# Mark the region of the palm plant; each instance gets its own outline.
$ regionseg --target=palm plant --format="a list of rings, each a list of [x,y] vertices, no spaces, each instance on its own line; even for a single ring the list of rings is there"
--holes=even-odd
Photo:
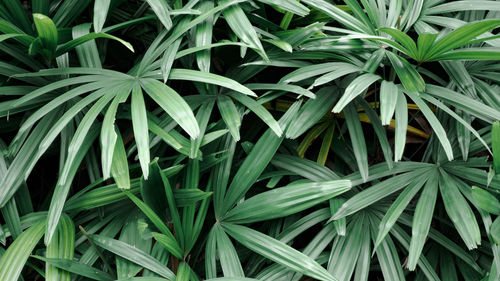
[[[496,1],[346,0],[342,3],[329,0],[95,0],[27,1],[11,0],[0,3],[0,150],[0,280],[456,280],[498,280],[500,276],[500,200],[500,121],[500,43],[498,36],[500,3]]]

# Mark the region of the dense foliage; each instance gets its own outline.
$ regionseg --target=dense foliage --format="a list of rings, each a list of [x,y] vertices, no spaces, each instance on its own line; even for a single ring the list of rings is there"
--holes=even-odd
[[[309,280],[500,280],[500,200],[500,134],[500,72],[500,2],[491,0],[466,0],[446,2],[441,0],[301,0],[4,0],[0,6],[0,280]]]

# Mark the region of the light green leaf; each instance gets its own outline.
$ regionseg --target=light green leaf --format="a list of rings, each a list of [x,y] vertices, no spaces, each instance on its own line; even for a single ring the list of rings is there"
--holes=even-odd
[[[45,244],[49,244],[57,228],[63,209],[68,194],[74,177],[83,159],[99,132],[96,126],[91,127],[95,117],[104,105],[98,103],[98,107],[103,106],[99,108],[92,107],[96,112],[89,111],[80,124],[69,146],[69,152],[61,174],[57,182],[50,204],[46,229],[44,240]]]
[[[254,28],[242,9],[239,5],[233,5],[228,7],[222,11],[224,18],[234,33],[244,42],[249,45],[258,52],[266,62],[268,58],[265,52],[258,36]],[[221,1],[222,4],[229,3],[229,1]]]
[[[229,95],[239,102],[245,106],[254,113],[268,125],[270,129],[272,129],[277,136],[281,136],[283,132],[282,128],[265,107],[260,104],[254,100],[248,97],[237,92],[230,92]]]
[[[346,106],[355,98],[359,95],[363,93],[367,88],[375,82],[381,79],[381,77],[373,74],[368,73],[360,76],[353,80],[346,89],[344,93],[338,102],[332,110],[335,114],[343,110],[345,106]]]
[[[217,85],[227,88],[231,90],[236,91],[249,96],[258,97],[255,93],[243,85],[232,79],[222,76],[210,73],[187,69],[178,69],[176,68],[171,70],[169,78],[172,80],[177,80],[192,81]]]
[[[354,213],[395,192],[405,187],[414,179],[427,172],[427,169],[418,169],[411,172],[401,174],[380,182],[358,193],[345,202],[330,220],[331,221],[347,216]]]
[[[398,88],[394,83],[389,81],[383,80],[381,84],[380,93],[380,109],[381,113],[380,113],[382,125],[389,125],[394,114],[396,108],[398,97],[400,92]]]
[[[361,124],[361,121],[360,121],[354,105],[348,104],[344,109],[344,114],[352,145],[352,147],[359,171],[363,180],[366,181],[369,175],[368,166],[368,158],[366,142]]]
[[[111,0],[95,0],[94,5],[93,21],[94,29],[96,33],[101,32],[107,17],[108,11],[110,6]]]
[[[168,6],[167,1],[159,0],[147,0],[147,2],[163,25],[167,30],[171,29],[172,27],[172,21],[170,17],[170,11],[169,13],[170,8]]]
[[[222,228],[231,236],[242,245],[259,254],[290,269],[303,274],[320,280],[331,281],[336,281],[336,279],[327,272],[324,268],[311,258],[283,243],[271,237],[254,230],[247,227],[226,223],[221,223]]]
[[[216,240],[219,258],[223,272],[225,277],[244,277],[244,273],[237,253],[231,241],[220,225],[218,224],[213,226]]]
[[[88,265],[77,262],[70,259],[54,258],[46,258],[39,256],[32,256],[35,258],[45,262],[47,266],[51,266],[69,272],[95,280],[102,281],[111,281],[115,279],[107,273],[100,270],[92,267]]]
[[[440,122],[432,111],[424,101],[420,98],[418,94],[409,92],[405,92],[415,103],[419,108],[430,124],[434,131],[434,132],[441,143],[444,150],[447,156],[449,161],[454,159],[452,146],[448,138],[445,130]]]
[[[130,189],[130,179],[128,163],[127,157],[125,149],[121,135],[117,130],[117,138],[115,142],[112,161],[110,170],[113,177],[119,189],[126,190]]]
[[[47,245],[46,252],[46,258],[50,258],[65,259],[69,260],[73,259],[74,254],[75,234],[75,227],[72,220],[66,215],[62,215],[61,219],[56,232],[51,242]],[[47,281],[68,281],[72,279],[69,272],[60,269],[48,263],[46,265],[45,277]]]
[[[446,211],[466,245],[468,249],[475,249],[481,242],[481,236],[478,224],[474,215],[469,205],[460,192],[454,179],[450,176],[444,170],[440,169],[439,186]]]
[[[135,263],[156,273],[165,278],[170,279],[175,279],[173,272],[157,260],[148,254],[141,250],[121,241],[100,235],[94,234],[90,234],[89,236],[93,243],[102,248],[107,250],[123,258]]]
[[[219,109],[222,118],[234,139],[236,141],[240,141],[240,136],[239,129],[241,125],[241,118],[239,113],[233,101],[228,96],[222,95],[217,98],[217,105]]]
[[[132,123],[133,127],[134,137],[136,141],[139,159],[143,174],[145,179],[147,179],[149,174],[149,164],[150,160],[149,143],[149,134],[147,118],[146,108],[142,91],[141,90],[140,86],[137,82],[132,89],[131,108]]]
[[[406,208],[410,202],[417,193],[421,189],[425,182],[422,178],[418,178],[415,180],[401,192],[394,202],[388,210],[382,219],[379,225],[379,229],[376,240],[374,244],[374,249],[376,249],[389,232],[401,214]]]
[[[279,188],[274,188],[273,190],[261,193],[244,201],[228,212],[221,221],[237,223],[249,223],[283,217],[296,213],[316,205],[333,197],[340,195],[350,189],[351,185],[350,181],[346,180],[337,180],[338,181],[302,183],[291,184],[287,186]]]
[[[418,201],[413,218],[412,231],[412,236],[410,244],[408,262],[407,268],[414,271],[421,255],[431,224],[438,193],[438,176],[437,169],[429,173],[427,181]]]
[[[196,138],[200,132],[198,124],[190,107],[178,93],[168,86],[154,79],[141,79],[140,82],[144,89],[152,99],[162,107],[192,138]],[[173,77],[173,69],[170,76]]]
[[[25,231],[12,243],[1,257],[0,260],[0,280],[18,280],[25,265],[25,264],[34,248],[42,237],[44,232],[46,222],[45,218],[35,224]]]
[[[108,34],[100,32],[101,33],[90,33],[77,38],[67,42],[58,46],[57,50],[56,55],[57,56],[61,55],[86,42],[99,38],[104,38],[114,40],[122,44],[123,45],[132,52],[134,52],[134,50],[133,46],[129,43],[115,36]]]

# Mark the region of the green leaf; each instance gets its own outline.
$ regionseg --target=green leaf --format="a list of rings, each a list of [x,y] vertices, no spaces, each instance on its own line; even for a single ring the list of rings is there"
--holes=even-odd
[[[256,281],[260,279],[258,279],[242,277],[220,277],[218,278],[212,278],[205,280],[208,281]]]
[[[500,219],[497,217],[494,221],[492,225],[490,227],[490,233],[493,240],[496,244],[500,244]]]
[[[378,261],[379,261],[382,272],[385,280],[405,280],[405,276],[401,265],[400,264],[400,260],[398,256],[397,250],[390,236],[386,236],[386,237],[379,246],[376,251]]]
[[[119,104],[125,102],[128,97],[130,92],[130,88],[128,87],[125,89],[119,88],[115,97],[109,106],[104,116],[101,128],[100,140],[101,146],[101,160],[103,175],[105,179],[109,178],[111,173],[111,169],[114,152],[116,146],[117,134],[115,130],[115,118],[118,108]]]
[[[189,281],[190,279],[190,270],[191,270],[189,266],[186,262],[183,262],[179,265],[177,273],[176,281]]]
[[[456,181],[450,176],[444,170],[440,169],[439,186],[446,211],[448,215],[454,223],[455,227],[465,243],[468,249],[475,249],[481,242],[481,236],[478,224],[470,207],[458,189]]]
[[[255,93],[243,85],[232,79],[222,76],[210,73],[203,72],[195,70],[185,69],[175,69],[177,68],[171,70],[169,78],[172,80],[177,80],[192,81],[204,83],[212,84],[224,87],[234,91],[236,91],[249,96],[258,97]]]
[[[60,116],[56,111],[45,115],[39,123],[33,130],[26,140],[26,142],[19,151],[17,155],[11,163],[7,171],[3,176],[1,183],[2,188],[0,190],[0,207],[4,207],[6,204],[12,197],[21,185],[25,175],[29,174],[34,165],[34,161],[38,159],[32,155],[36,154],[37,146],[42,140],[56,120]]]
[[[264,169],[265,169],[272,158],[283,140],[283,137],[278,137],[269,128],[257,142],[251,152],[240,166],[229,187],[226,195],[224,199],[222,215],[230,209],[248,190],[251,186],[258,178]]]
[[[53,21],[48,17],[42,14],[33,13],[33,18],[39,37],[42,41],[43,46],[49,50],[52,54],[55,52],[58,42],[58,32],[56,27]]]
[[[472,195],[473,201],[477,206],[483,210],[496,215],[500,214],[500,203],[498,199],[492,194],[486,190],[480,188],[476,186],[472,186]]]
[[[437,56],[432,59],[438,61],[445,60],[459,60],[463,61],[468,60],[500,60],[500,51],[496,48],[490,48],[484,47],[482,48],[467,48],[449,51],[443,54]]]
[[[487,122],[492,123],[497,120],[500,120],[500,111],[471,98],[465,95],[460,94],[447,88],[433,85],[428,85],[426,93],[440,99],[445,103],[453,106]],[[458,94],[460,98],[456,98]]]
[[[299,16],[306,16],[310,11],[307,7],[295,1],[279,0],[260,0],[258,1],[269,5],[273,5],[282,9],[286,11],[288,11],[295,14]]]
[[[155,123],[155,122],[148,118],[148,128],[151,132],[159,137],[166,143],[178,151],[186,155],[188,155],[187,146],[186,148],[183,142],[185,139],[186,145],[190,142],[187,139],[183,138],[178,138],[179,134],[178,136],[173,135],[173,132],[167,132],[162,128]]]
[[[75,47],[76,52],[80,63],[83,67],[102,68],[101,58],[100,57],[95,40],[90,40],[80,45]],[[72,31],[72,35],[73,39],[83,36],[90,33],[90,28],[91,26],[89,22],[85,24],[81,24],[73,27]]]
[[[418,201],[413,218],[412,231],[412,235],[409,252],[408,263],[407,268],[414,271],[421,255],[428,234],[430,229],[434,211],[438,193],[438,176],[437,171],[432,171],[429,175],[428,179]]]
[[[73,259],[74,254],[75,234],[75,227],[72,220],[66,215],[62,215],[58,228],[51,242],[47,245],[46,252],[46,258],[52,258],[65,259],[69,260]],[[46,264],[46,273],[45,278],[49,281],[68,281],[72,279],[68,271],[60,270],[60,269],[50,264]]]
[[[346,228],[347,222],[346,218],[342,218],[332,222],[335,228],[336,232],[339,236],[345,236],[346,234]],[[343,198],[335,198],[329,200],[330,211],[330,215],[333,216],[346,200]]]
[[[344,113],[352,145],[352,146],[360,174],[364,182],[367,180],[369,174],[368,167],[368,159],[367,148],[364,135],[360,121],[354,105],[350,104],[344,108]]]
[[[27,33],[31,33],[32,31],[32,25],[31,25],[27,14],[25,13],[28,12],[24,9],[22,1],[17,0],[11,0],[3,2],[4,7],[3,8],[3,12],[2,19],[7,14],[12,17],[12,18],[16,25],[21,26],[22,30]]]
[[[272,39],[262,39],[262,41],[269,43],[283,50],[284,51],[291,53],[293,52],[293,47],[288,42],[280,40]]]
[[[309,88],[310,89],[317,87],[324,84],[329,83],[343,76],[353,73],[359,72],[361,69],[358,67],[350,64],[344,63],[338,63],[342,66],[341,67],[325,74],[321,76],[314,80],[314,81]]]
[[[484,20],[465,25],[451,32],[434,43],[433,47],[429,50],[428,59],[429,61],[440,55],[450,50],[469,44],[471,40],[491,29],[495,28],[500,25],[500,20]]]
[[[297,117],[292,121],[289,127],[286,132],[286,137],[288,138],[295,139],[304,133],[313,126],[326,114],[331,110],[331,108],[339,96],[339,91],[331,87],[326,87],[319,90],[316,94],[316,99],[309,99],[300,110]]]
[[[247,227],[226,223],[221,223],[222,228],[237,241],[247,248],[277,263],[308,276],[321,280],[336,281],[324,268],[311,258],[292,248],[284,243]]]
[[[100,235],[94,234],[90,234],[89,236],[92,242],[98,246],[111,252],[123,258],[135,263],[156,273],[165,278],[174,280],[175,276],[171,270],[166,267],[156,259],[151,256],[143,251],[128,244],[121,241]]]
[[[237,253],[231,241],[219,223],[213,226],[217,245],[218,254],[222,269],[225,277],[244,277],[244,273]]]
[[[0,280],[17,280],[20,276],[25,264],[34,248],[42,237],[44,232],[46,222],[45,218],[35,224],[25,231],[12,243],[1,257],[0,260]]]
[[[500,174],[500,121],[497,121],[493,123],[492,128],[492,138],[491,136],[492,143],[493,161],[495,172],[496,174]]]
[[[203,22],[196,26],[195,43],[197,47],[203,47],[211,44],[212,42],[214,17],[211,16]],[[210,72],[211,60],[211,50],[203,50],[196,53],[196,61],[199,69],[204,72]],[[196,7],[203,12],[207,12],[214,8],[214,1],[203,1]]]
[[[414,180],[409,186],[404,189],[392,204],[385,214],[381,221],[379,225],[379,229],[376,240],[374,244],[374,249],[376,249],[386,236],[394,225],[401,214],[403,212],[410,202],[422,187],[424,184],[426,182],[419,178],[418,180]]]
[[[240,166],[227,190],[227,192],[222,203],[222,206],[218,207],[218,202],[215,201],[215,208],[221,208],[221,213],[216,212],[216,216],[222,216],[239,200],[243,197],[250,188],[252,184],[256,182],[258,178],[267,166],[276,152],[284,138],[284,136],[280,137],[270,130],[269,128],[259,139],[252,150]],[[292,120],[298,110],[300,103],[295,103],[280,120],[283,127],[289,124],[290,120]]]
[[[362,93],[375,82],[381,79],[381,77],[373,74],[368,73],[360,76],[353,80],[346,89],[344,93],[331,112],[338,113],[341,111],[355,98]]]
[[[299,97],[301,96],[305,96],[312,99],[316,98],[315,94],[310,91],[299,86],[287,84],[278,84],[258,83],[253,83],[249,84],[244,85],[252,90],[276,90],[294,93],[299,95]]]
[[[94,105],[81,122],[69,146],[68,150],[69,152],[61,174],[57,182],[50,204],[46,229],[44,240],[45,244],[49,244],[56,230],[63,211],[64,205],[74,177],[84,157],[98,134],[97,127],[93,126],[91,130],[93,119],[104,105],[102,104],[98,104],[99,108]],[[74,148],[78,146],[78,150]],[[93,108],[95,111],[91,112]]]
[[[169,77],[171,69],[175,59],[175,57],[178,52],[178,50],[182,41],[181,39],[178,39],[170,46],[166,49],[161,62],[161,69],[163,78],[163,82],[166,83]]]
[[[303,2],[319,10],[335,20],[349,28],[358,32],[371,34],[371,30],[366,25],[356,18],[350,14],[342,10],[336,6],[324,0],[303,0]]]
[[[278,123],[264,106],[261,105],[254,100],[246,96],[236,92],[230,92],[229,95],[239,102],[244,105],[254,113],[268,125],[270,129],[272,129],[277,136],[282,136],[283,131]]]
[[[423,255],[421,255],[418,262],[418,265],[422,272],[428,280],[438,281],[440,280],[437,274],[427,258]],[[391,233],[395,239],[397,239],[400,244],[407,250],[410,248],[410,237],[399,225],[395,225],[391,231]],[[429,257],[433,258],[432,256]]]
[[[429,52],[434,44],[435,41],[438,35],[437,33],[422,33],[424,34],[419,34],[419,36],[417,40],[417,45],[418,49],[417,58],[418,61],[426,61],[428,56]]]
[[[293,172],[295,174],[299,175],[312,181],[330,181],[335,179],[339,179],[341,178],[332,171],[332,170],[313,161],[295,156],[280,154],[276,154],[272,160],[271,163],[278,168]]]
[[[151,8],[165,28],[168,30],[172,28],[172,21],[170,17],[170,13],[169,11],[170,9],[166,1],[158,0],[147,0],[148,3]]]
[[[152,165],[151,174],[156,173],[160,175],[166,195],[167,203],[173,223],[175,232],[177,237],[179,237],[178,241],[181,249],[182,249],[184,245],[182,225],[176,203],[172,188],[166,175],[162,173],[158,164],[155,160]]]
[[[239,113],[233,101],[228,96],[222,95],[217,98],[217,105],[219,109],[222,118],[234,139],[236,141],[240,141],[240,136],[239,129],[241,125],[241,118]]]
[[[111,166],[111,174],[119,189],[126,190],[130,189],[130,179],[128,163],[127,157],[125,149],[121,135],[117,130],[117,138],[115,142],[112,161]]]
[[[143,173],[145,179],[147,179],[149,174],[149,164],[150,160],[149,143],[149,134],[147,118],[146,108],[142,91],[141,90],[140,86],[137,82],[132,89],[131,108],[132,123],[133,127],[134,137],[136,141],[139,159],[140,163]]]
[[[301,67],[294,71],[284,76],[280,79],[280,83],[292,83],[302,81],[312,77],[320,75],[331,72],[339,71],[346,68],[355,67],[351,64],[342,62],[331,62],[327,63],[320,63],[307,66]]]
[[[152,239],[148,237],[147,239],[145,236],[145,228],[149,226],[145,220],[144,222],[144,216],[138,212],[134,210],[128,217],[120,233],[119,240],[133,247],[143,251],[146,253],[149,253],[151,248],[152,243]],[[120,256],[115,257],[116,269],[116,274],[117,278],[123,278],[127,277],[134,276],[143,270],[142,266],[136,264],[125,259]]]
[[[39,256],[33,256],[33,257],[40,260],[45,262],[49,266],[61,269],[65,271],[89,278],[93,280],[104,281],[110,281],[115,279],[107,273],[95,268],[88,265],[77,262],[70,259],[56,258],[46,258]]]
[[[140,179],[140,192],[142,199],[147,206],[164,221],[166,221],[166,215],[165,211],[167,208],[165,189],[163,183],[160,173],[156,169],[158,168],[156,164],[156,159],[151,163],[149,165],[151,170],[153,171],[150,176],[146,179],[142,176]],[[157,227],[162,231],[164,229]]]
[[[362,245],[367,236],[369,236],[369,232],[364,229],[368,226],[365,222],[363,216],[358,216],[356,222],[349,225],[346,236],[339,236],[334,240],[330,254],[328,267],[328,271],[339,280],[350,280],[354,271],[358,257],[365,253],[360,253]],[[344,261],[341,263],[334,262],[339,260]]]
[[[176,257],[180,259],[181,259],[183,255],[181,250],[177,242],[170,233],[170,235],[161,234],[161,233],[152,232],[152,234],[156,241],[162,245],[166,250]]]
[[[440,122],[432,111],[425,102],[421,99],[417,93],[405,92],[415,103],[419,108],[430,124],[434,131],[434,133],[439,140],[446,154],[449,161],[454,159],[452,146],[448,138],[445,130]]]
[[[395,70],[399,79],[403,85],[406,90],[410,92],[423,92],[426,86],[425,82],[421,76],[411,64],[406,60],[398,55],[391,52],[385,52]]]
[[[251,48],[255,49],[263,59],[267,61],[268,58],[255,30],[251,23],[248,19],[244,12],[239,5],[233,5],[228,7],[222,11],[224,18],[232,30],[242,41],[251,46]],[[223,5],[230,2],[225,0],[226,1],[221,1]]]
[[[380,114],[382,125],[389,125],[394,114],[396,108],[398,97],[400,92],[397,86],[392,82],[387,81],[383,80],[381,84],[380,93]]]
[[[270,191],[264,192],[250,198],[239,204],[233,209],[228,212],[221,220],[225,222],[242,223],[248,223],[273,219],[290,215],[304,210],[341,194],[349,190],[351,186],[351,182],[347,180],[339,180],[335,181],[303,183],[291,184],[287,186],[279,188],[275,188]]]
[[[148,218],[152,222],[156,228],[163,233],[157,233],[153,232],[153,237],[159,242],[171,253],[178,258],[182,258],[182,251],[177,241],[173,235],[170,230],[160,217],[145,203],[139,199],[134,195],[131,192],[125,191],[124,192],[139,208]]]
[[[177,207],[183,207],[192,206],[196,204],[196,202],[203,200],[211,196],[213,192],[209,192],[203,191],[197,188],[192,188],[188,189],[174,189],[173,191]]]
[[[190,107],[178,93],[168,86],[154,79],[141,79],[140,81],[144,89],[152,99],[162,107],[168,115],[172,117],[193,139],[197,137],[200,132],[198,124]],[[173,77],[173,71],[170,76]]]
[[[114,40],[122,44],[123,45],[132,52],[134,52],[134,50],[133,46],[129,43],[115,36],[108,34],[100,32],[98,33],[90,33],[77,38],[67,42],[58,46],[57,50],[56,55],[57,56],[61,55],[86,42],[99,38],[104,38]]]
[[[421,176],[422,174],[427,172],[427,169],[420,169],[410,172],[401,174],[380,182],[358,193],[345,202],[330,220],[330,221],[345,217],[367,207],[377,201],[405,187],[414,179]]]
[[[94,4],[93,19],[93,23],[95,32],[97,33],[101,32],[107,17],[108,11],[110,6],[111,0],[95,0]]]
[[[415,43],[412,38],[405,33],[397,29],[385,27],[381,28],[379,28],[379,30],[388,34],[391,36],[403,46],[406,50],[405,50],[407,55],[414,59],[418,58],[417,57],[417,47]]]

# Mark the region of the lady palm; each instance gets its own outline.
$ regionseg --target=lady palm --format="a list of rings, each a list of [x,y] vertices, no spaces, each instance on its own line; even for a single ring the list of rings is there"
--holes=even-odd
[[[499,77],[498,1],[353,1],[305,0],[213,1],[209,0],[85,1],[34,1],[25,3],[15,0],[0,4],[1,100],[2,132],[0,166],[0,205],[4,224],[0,225],[0,279],[97,280],[301,280],[304,275],[319,280],[366,280],[382,277],[387,280],[497,280],[500,273],[498,251],[500,221],[491,216],[500,214],[497,196],[500,152],[500,124]],[[58,161],[57,169],[43,166],[46,161]],[[49,173],[51,181],[41,181]]]

